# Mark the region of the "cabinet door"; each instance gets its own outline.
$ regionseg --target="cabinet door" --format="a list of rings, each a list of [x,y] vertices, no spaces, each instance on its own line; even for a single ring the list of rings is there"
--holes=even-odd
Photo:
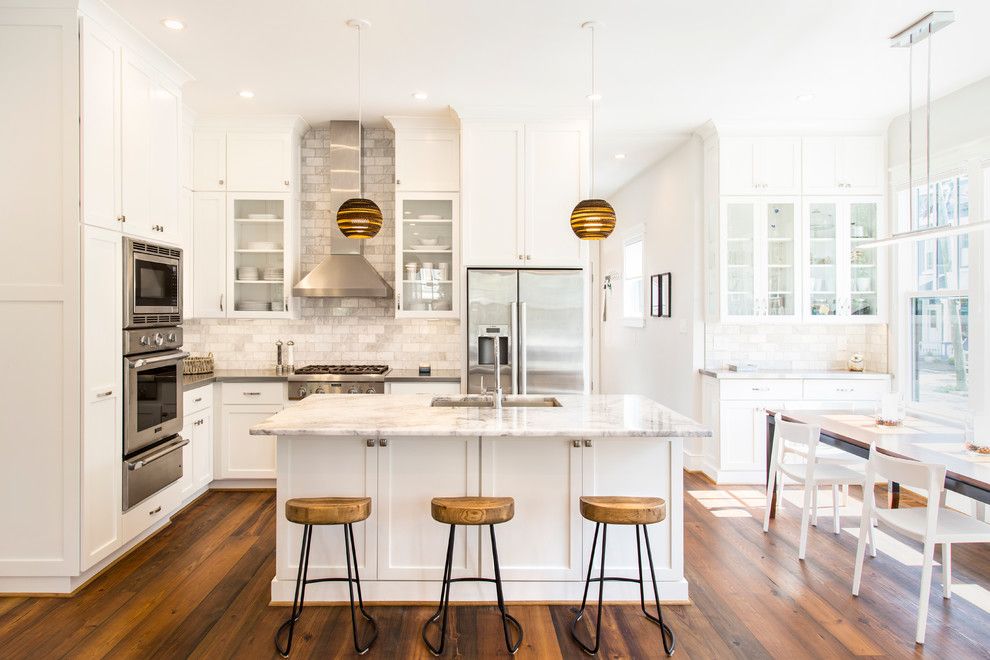
[[[278,133],[228,133],[226,150],[227,166],[227,190],[241,192],[288,192],[290,188],[290,178],[292,153],[289,135]]]
[[[663,498],[668,504],[668,518],[661,523],[647,526],[658,581],[681,580],[683,567],[679,562],[683,523],[681,505],[682,469],[672,469],[672,462],[680,467],[680,458],[672,455],[674,446],[680,452],[680,444],[656,438],[608,438],[589,440],[583,450],[583,494],[610,496],[649,496]],[[638,577],[635,527],[611,525],[607,539],[606,574],[633,578]],[[594,534],[594,523],[584,520],[583,557],[590,557]],[[598,540],[600,552],[602,539]]]
[[[81,569],[87,569],[121,546],[123,540],[121,523],[122,383],[121,315],[122,311],[122,239],[117,232],[87,226],[84,230],[83,259],[82,305],[83,409],[83,433],[81,459]]]
[[[759,192],[755,181],[754,158],[754,145],[752,139],[729,137],[719,138],[719,191],[721,195],[750,195]]]
[[[431,130],[409,130],[396,133],[395,144],[396,192],[456,192],[460,188],[459,147],[459,136],[457,131]]]
[[[846,193],[866,195],[883,193],[884,185],[884,143],[882,137],[871,136],[841,138],[839,153],[839,181]]]
[[[207,409],[196,414],[192,421],[191,434],[192,460],[188,468],[191,473],[192,489],[196,490],[209,484],[213,479],[214,434],[212,409]]]
[[[756,218],[760,205],[755,199],[723,199],[721,212],[722,262],[722,287],[721,298],[722,316],[736,319],[757,317],[760,313],[761,302],[758,298],[758,277],[762,272],[759,266],[760,260]]]
[[[840,265],[845,259],[842,246],[846,244],[843,239],[844,234],[840,219],[841,209],[839,202],[834,198],[812,198],[805,201],[806,217],[806,264],[807,300],[806,313],[815,319],[833,318],[842,313],[843,296],[839,293],[844,291],[844,270]]]
[[[765,283],[765,288],[761,287],[764,316],[795,319],[801,312],[799,305],[800,293],[799,285],[800,279],[799,259],[800,235],[800,205],[796,198],[782,198],[778,200],[770,200],[760,206],[761,224],[757,233],[762,237],[763,245],[759,252],[766,256],[762,265],[765,272],[756,281]]]
[[[430,513],[431,498],[438,496],[473,496],[479,494],[479,438],[423,437],[400,437],[380,440],[378,494],[379,524],[378,579],[438,580],[442,578],[449,528],[433,520]],[[478,551],[479,527],[462,526],[457,528],[454,552],[453,573],[455,577],[478,575]]]
[[[501,572],[504,580],[577,580],[581,578],[582,552],[582,525],[578,500],[582,493],[582,443],[580,439],[546,438],[534,443],[532,438],[499,437],[481,439],[481,491],[483,496],[510,496],[515,498],[516,514],[511,521],[497,527]],[[492,558],[488,534],[483,529],[481,547],[481,573],[493,578]]]
[[[193,154],[192,177],[194,191],[222,191],[226,189],[226,134],[222,131],[209,131],[203,130],[195,132],[193,140]]]
[[[757,138],[753,143],[754,181],[764,194],[801,194],[801,144],[799,139],[789,138]]]
[[[194,240],[193,233],[194,193],[182,186],[179,191],[179,206],[177,220],[178,220],[179,234],[178,242],[183,251],[182,288],[182,296],[185,318],[194,317],[193,308],[193,288]]]
[[[839,138],[831,137],[815,137],[802,140],[802,163],[803,193],[808,194],[826,195],[833,194],[840,194],[844,192],[839,183]]]
[[[751,478],[749,482],[758,483],[766,468],[766,409],[781,406],[780,402],[766,401],[722,401],[720,408],[718,466],[722,483],[722,472],[743,472],[756,477],[754,482]],[[746,483],[747,479],[727,477],[727,483]]]
[[[192,303],[186,306],[196,318],[222,318],[226,316],[225,290],[226,286],[226,204],[225,195],[221,193],[198,193],[193,194],[193,221],[192,225],[193,247],[192,259],[193,289]]]
[[[850,198],[844,208],[845,232],[849,237],[848,248],[844,251],[842,263],[848,265],[847,276],[842,279],[847,292],[845,296],[845,313],[859,321],[875,320],[881,317],[882,294],[885,290],[884,277],[883,250],[860,249],[861,243],[879,238],[882,222],[882,197],[865,197],[863,198]]]
[[[182,437],[190,442],[181,448],[182,456],[182,475],[177,483],[179,487],[180,496],[183,501],[190,497],[195,490],[195,486],[193,474],[195,432],[194,429],[197,415],[186,415],[183,419],[183,424]]]
[[[524,129],[522,124],[478,124],[469,126],[462,134],[463,144],[463,179],[462,183],[463,233],[463,257],[465,266],[499,266],[522,265],[524,253],[524,226],[523,165]]]
[[[181,103],[178,89],[157,81],[151,90],[150,186],[149,190],[153,238],[175,244],[180,241],[180,229],[177,222],[179,197],[179,136]]]
[[[281,405],[224,405],[223,409],[220,478],[229,479],[276,479],[276,440],[274,436],[253,436],[249,434],[250,428],[283,409]]]
[[[526,130],[526,196],[524,261],[528,267],[582,266],[582,242],[572,231],[568,220],[575,205],[584,198],[587,187],[587,169],[588,151],[586,131],[580,125],[568,126],[528,126]]]
[[[83,19],[81,41],[81,142],[82,178],[82,218],[84,223],[120,231],[120,116],[120,45],[88,19]]]
[[[152,93],[156,86],[152,71],[139,60],[125,52],[123,56],[122,73],[121,135],[122,153],[122,202],[121,209],[124,220],[124,231],[129,234],[153,239],[158,232],[152,232],[152,165],[151,161],[153,124]]]

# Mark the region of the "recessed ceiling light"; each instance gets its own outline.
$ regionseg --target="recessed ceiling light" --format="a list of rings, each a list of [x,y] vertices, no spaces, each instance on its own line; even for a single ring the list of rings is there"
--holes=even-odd
[[[808,102],[814,99],[814,93],[802,93],[795,97],[795,101],[803,103]]]
[[[617,153],[613,155],[616,160],[622,160],[626,158],[626,155],[623,153]]]
[[[162,25],[167,28],[173,30],[181,30],[185,27],[184,22],[180,20],[175,18],[166,18],[161,21]]]
[[[412,94],[413,98],[420,101],[428,99],[428,94],[423,91],[417,91]]]
[[[602,95],[599,93],[594,93],[586,96],[587,99],[594,102],[598,101],[602,99]]]
[[[243,90],[239,92],[239,96],[243,98],[248,99],[254,98],[255,94],[253,91],[249,90]]]

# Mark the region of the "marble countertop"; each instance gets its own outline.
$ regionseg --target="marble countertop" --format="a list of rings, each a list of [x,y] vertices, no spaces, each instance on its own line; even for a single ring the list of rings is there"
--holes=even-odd
[[[890,375],[885,373],[871,372],[854,372],[846,370],[817,370],[813,371],[789,370],[772,370],[748,372],[740,372],[723,369],[698,369],[702,375],[719,379],[843,379],[847,378],[860,379],[889,379]]]
[[[386,375],[385,382],[417,382],[421,381],[444,382],[461,382],[461,372],[454,370],[432,370],[429,375],[420,375],[417,369],[393,369]]]
[[[183,374],[183,392],[216,382],[272,381],[284,381],[288,378],[286,374],[276,374],[274,369],[222,369],[206,374]]]
[[[521,408],[431,407],[432,395],[394,395],[387,397],[371,397],[363,395],[311,395],[297,405],[291,406],[251,428],[251,435],[301,435],[350,437],[413,436],[562,437],[589,438],[613,436],[652,437],[704,437],[712,435],[711,431],[690,419],[642,396],[634,395],[560,395],[556,397],[563,406],[554,408]]]

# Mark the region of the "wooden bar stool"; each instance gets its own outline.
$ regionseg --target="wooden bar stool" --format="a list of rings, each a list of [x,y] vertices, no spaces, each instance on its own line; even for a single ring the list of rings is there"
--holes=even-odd
[[[496,584],[497,603],[501,614],[506,648],[510,654],[515,654],[523,638],[523,630],[518,621],[506,612],[496,542],[494,525],[510,521],[514,515],[514,500],[509,497],[442,497],[433,499],[431,503],[432,517],[438,522],[450,525],[440,602],[436,613],[423,624],[422,637],[429,650],[437,657],[443,653],[445,644],[450,600],[450,585],[454,582],[487,582]],[[485,525],[489,526],[495,578],[470,577],[466,578],[451,578],[456,525]],[[430,625],[436,623],[441,617],[439,645],[435,646],[429,641],[427,632]],[[511,640],[509,629],[511,624],[518,634],[515,644]]]
[[[596,523],[592,549],[582,603],[579,609],[573,610],[577,615],[571,625],[571,635],[586,653],[596,655],[600,647],[600,634],[602,611],[604,581],[634,582],[639,584],[642,611],[649,620],[660,626],[662,645],[667,656],[673,655],[675,647],[675,637],[671,629],[663,621],[650,544],[646,525],[658,523],[666,519],[666,504],[663,499],[651,497],[586,496],[580,498],[580,510],[583,517]],[[607,533],[609,524],[622,525],[635,525],[636,533],[639,579],[604,576]],[[593,646],[586,645],[577,635],[576,627],[584,614],[590,582],[599,582],[598,607]],[[646,610],[643,580],[642,555],[640,540],[640,528],[645,541],[657,614],[653,615]],[[597,544],[600,529],[602,540],[599,578],[591,578]]]
[[[294,627],[303,609],[306,585],[323,582],[347,582],[349,591],[354,649],[360,656],[368,651],[378,636],[377,622],[364,610],[352,524],[368,519],[371,512],[371,497],[327,497],[322,498],[297,498],[286,501],[285,512],[287,520],[304,526],[299,565],[291,615],[279,628],[275,636],[275,647],[282,657],[288,657],[291,649]],[[343,525],[347,571],[347,577],[307,579],[313,525]],[[356,584],[361,616],[370,623],[373,631],[371,637],[364,646],[359,645],[354,603],[354,588]],[[285,647],[281,645],[280,638],[287,628],[288,632]]]

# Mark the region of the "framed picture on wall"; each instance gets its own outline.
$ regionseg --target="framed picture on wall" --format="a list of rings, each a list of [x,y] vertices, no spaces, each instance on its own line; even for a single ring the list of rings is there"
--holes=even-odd
[[[671,318],[671,272],[651,276],[651,316]]]
[[[653,317],[660,317],[660,275],[652,275],[650,278],[650,315]]]

